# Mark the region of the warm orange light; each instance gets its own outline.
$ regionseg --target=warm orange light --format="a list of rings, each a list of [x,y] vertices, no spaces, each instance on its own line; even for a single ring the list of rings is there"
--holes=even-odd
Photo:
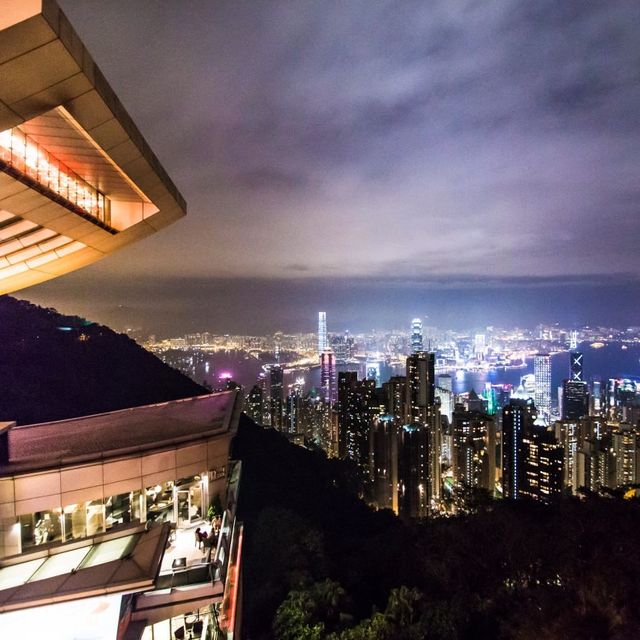
[[[0,159],[12,167],[41,184],[91,215],[108,224],[108,201],[106,197],[32,140],[17,127],[0,132]]]

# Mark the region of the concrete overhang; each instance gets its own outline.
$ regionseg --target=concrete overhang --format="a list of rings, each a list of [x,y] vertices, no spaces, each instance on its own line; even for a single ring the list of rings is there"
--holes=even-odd
[[[152,234],[187,214],[185,202],[87,51],[55,0],[4,0],[0,17],[0,204],[0,295],[27,287],[90,264],[121,247]]]

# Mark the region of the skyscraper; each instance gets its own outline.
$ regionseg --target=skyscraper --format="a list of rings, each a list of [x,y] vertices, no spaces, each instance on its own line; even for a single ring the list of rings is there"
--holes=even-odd
[[[570,368],[571,376],[570,378],[572,382],[578,382],[583,381],[583,352],[573,351],[570,354]]]
[[[271,367],[270,376],[270,396],[271,418],[271,426],[276,429],[281,431],[283,428],[284,400],[283,377],[283,369],[278,365]]]
[[[422,322],[420,318],[413,318],[411,325],[411,350],[414,354],[423,350],[423,326]]]
[[[534,397],[535,404],[539,415],[544,419],[547,424],[549,423],[551,411],[551,362],[549,353],[537,353],[534,358],[534,382],[535,386]]]
[[[511,499],[516,499],[520,497],[524,486],[525,462],[525,453],[523,443],[523,438],[531,429],[533,425],[533,408],[529,400],[511,398],[511,402],[503,409],[502,424],[502,472],[503,497]]]
[[[321,381],[322,393],[324,402],[334,406],[337,400],[336,379],[336,359],[334,353],[330,349],[320,354],[321,368]]]
[[[326,320],[326,312],[322,311],[318,313],[318,356],[325,352],[328,348],[327,325]]]
[[[410,447],[412,442],[422,447],[424,442],[427,464],[427,475],[428,481],[423,490],[418,487],[423,483],[409,484],[416,490],[425,491],[426,504],[439,500],[441,492],[441,470],[440,465],[441,443],[441,419],[439,407],[435,405],[435,353],[420,351],[407,358],[406,365],[406,391],[407,395],[406,406],[406,421],[414,430],[405,430],[405,445]],[[414,453],[406,452],[405,459],[412,459]],[[424,431],[425,438],[418,434]],[[413,503],[412,497],[409,502]]]
[[[375,382],[371,380],[358,381],[357,372],[341,372],[338,374],[339,454],[340,458],[348,458],[355,462],[364,478],[369,474],[369,435],[372,419],[372,401],[375,390]]]
[[[577,420],[588,415],[589,411],[589,397],[587,384],[582,381],[568,380],[564,380],[562,388],[562,409],[561,418],[564,420]]]

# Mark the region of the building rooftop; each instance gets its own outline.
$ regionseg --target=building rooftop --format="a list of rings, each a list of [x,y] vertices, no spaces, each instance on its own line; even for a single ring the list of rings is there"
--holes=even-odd
[[[0,465],[0,476],[118,456],[137,451],[156,450],[208,436],[222,435],[235,429],[240,409],[237,390],[233,390],[185,399],[60,421],[31,425],[7,427],[8,447],[8,463]]]

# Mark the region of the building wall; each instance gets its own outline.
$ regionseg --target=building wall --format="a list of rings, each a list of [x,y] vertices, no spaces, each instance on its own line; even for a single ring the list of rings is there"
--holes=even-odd
[[[224,489],[224,470],[228,462],[230,441],[234,434],[230,433],[168,449],[93,463],[12,476],[0,479],[0,558],[20,552],[19,529],[16,525],[17,516],[56,509],[82,502],[101,499],[131,491],[143,491],[148,487],[168,481],[196,475],[208,470],[212,482],[209,493],[211,497]]]

